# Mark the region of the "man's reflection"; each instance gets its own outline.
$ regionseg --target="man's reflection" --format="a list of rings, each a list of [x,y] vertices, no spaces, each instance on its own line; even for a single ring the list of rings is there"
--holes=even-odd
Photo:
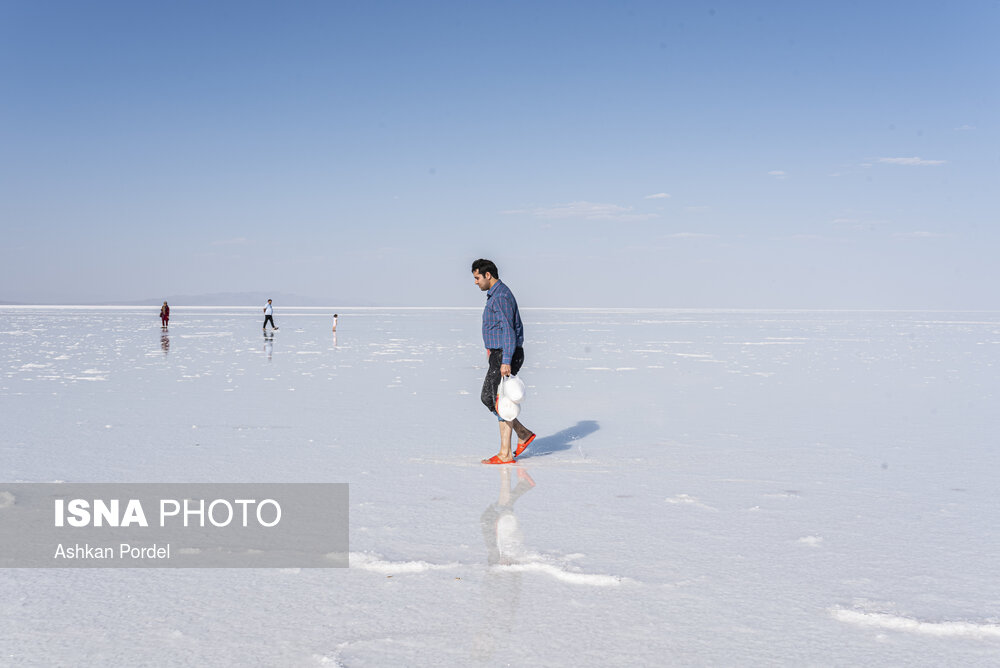
[[[477,634],[475,641],[475,653],[480,660],[489,660],[496,652],[498,643],[514,634],[521,589],[522,572],[495,567],[522,563],[526,557],[523,542],[523,533],[512,508],[518,499],[537,485],[525,469],[519,467],[499,466],[500,487],[497,501],[489,505],[481,515],[481,527],[487,550],[488,568],[483,583],[484,618],[482,630]],[[516,470],[518,481],[515,487],[511,489],[512,469]]]
[[[161,348],[164,354],[165,355],[169,353],[170,341],[169,334],[163,333],[161,336]]]
[[[535,487],[535,482],[524,468],[516,467],[518,479],[517,486],[511,489],[511,466],[502,466],[500,470],[501,484],[497,502],[488,506],[481,517],[481,525],[488,552],[488,562],[491,566],[516,564],[523,555],[523,536],[512,507],[520,497]]]

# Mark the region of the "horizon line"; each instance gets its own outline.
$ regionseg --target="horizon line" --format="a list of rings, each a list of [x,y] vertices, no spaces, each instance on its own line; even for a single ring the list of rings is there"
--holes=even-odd
[[[1000,312],[998,308],[967,308],[872,306],[808,307],[726,307],[712,306],[690,307],[652,306],[527,306],[518,308],[522,311],[544,310],[557,311],[647,311],[699,312],[712,311],[735,312],[962,312],[995,313]],[[336,311],[405,310],[481,310],[481,306],[351,306],[340,305],[310,306],[308,305],[282,305],[276,308],[318,311],[332,310]],[[0,309],[76,309],[141,310],[157,308],[158,304],[54,304],[0,303]],[[206,310],[215,309],[258,310],[261,306],[240,304],[230,305],[204,305],[176,304],[171,308]]]

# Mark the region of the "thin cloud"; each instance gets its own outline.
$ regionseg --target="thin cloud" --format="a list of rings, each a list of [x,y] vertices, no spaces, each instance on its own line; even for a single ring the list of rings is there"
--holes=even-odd
[[[926,231],[912,231],[914,232],[898,233],[893,235],[894,238],[907,239],[923,239],[944,238],[950,235],[937,233]]]
[[[249,244],[249,240],[244,237],[239,237],[231,239],[223,240],[219,240],[212,242],[211,246],[232,246],[245,245]]]
[[[954,128],[955,131],[972,131],[977,129],[976,127],[971,125],[966,124],[961,126]]]
[[[836,227],[854,230],[872,231],[881,226],[892,224],[887,220],[872,219],[866,218],[842,217],[832,220],[831,224]]]
[[[540,207],[532,209],[510,210],[502,213],[509,214],[526,214],[536,218],[548,220],[572,219],[595,220],[605,220],[621,222],[641,221],[657,218],[658,214],[648,213],[635,213],[633,207],[625,207],[613,204],[596,203],[585,201],[577,201],[566,204],[548,207]]]
[[[849,240],[839,237],[810,233],[795,233],[791,234],[769,237],[770,241],[781,242],[787,242],[803,244],[824,245],[841,245],[849,242]]]
[[[876,159],[878,163],[908,166],[934,166],[946,164],[946,160],[928,160],[918,157],[902,157],[890,158],[885,157]]]
[[[720,235],[707,233],[687,232],[679,232],[665,235],[665,238],[674,239],[711,239],[718,238]]]
[[[768,172],[768,175],[773,176],[780,180],[787,178],[787,173],[782,170],[773,170]]]
[[[645,196],[644,199],[666,199],[671,197],[671,195],[667,193],[661,193],[658,193]]]

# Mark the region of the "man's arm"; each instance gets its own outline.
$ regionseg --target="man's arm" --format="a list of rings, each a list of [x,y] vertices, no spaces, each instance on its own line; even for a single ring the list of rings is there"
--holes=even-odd
[[[516,334],[514,324],[514,304],[512,299],[506,298],[501,301],[498,305],[500,311],[501,317],[500,321],[501,327],[502,357],[501,374],[506,376],[511,374],[510,364],[516,347]]]

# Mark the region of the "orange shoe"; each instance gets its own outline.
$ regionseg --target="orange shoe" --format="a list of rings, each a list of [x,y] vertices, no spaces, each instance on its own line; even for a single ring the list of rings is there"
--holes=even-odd
[[[517,446],[515,451],[514,456],[520,456],[531,442],[536,438],[536,434],[532,433],[532,435],[523,443],[519,442]]]
[[[481,463],[485,464],[494,465],[500,465],[511,464],[516,463],[516,460],[512,458],[512,459],[508,461],[504,461],[500,459],[499,455],[495,455],[489,458],[481,460]]]

